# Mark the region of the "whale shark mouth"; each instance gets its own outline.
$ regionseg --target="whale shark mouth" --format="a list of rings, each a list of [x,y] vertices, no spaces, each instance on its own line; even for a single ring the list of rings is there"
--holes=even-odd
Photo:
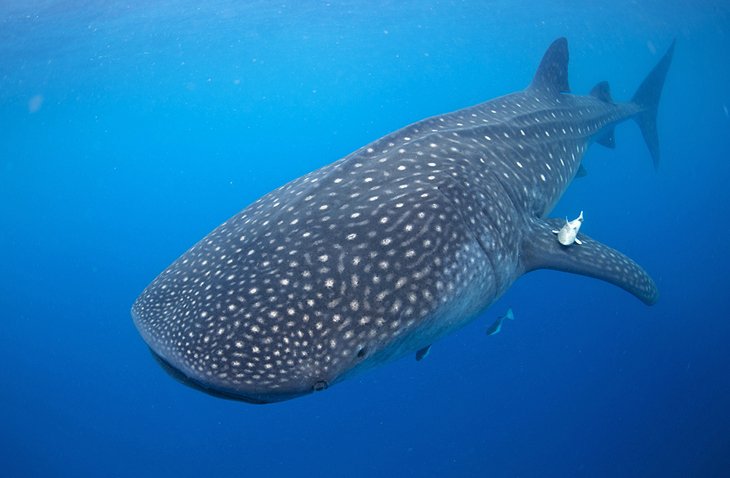
[[[232,392],[218,389],[205,384],[188,376],[171,364],[151,348],[149,349],[153,357],[166,373],[179,382],[194,389],[215,397],[254,404],[265,404],[275,402],[281,400],[267,400],[257,397],[249,396],[245,394]]]

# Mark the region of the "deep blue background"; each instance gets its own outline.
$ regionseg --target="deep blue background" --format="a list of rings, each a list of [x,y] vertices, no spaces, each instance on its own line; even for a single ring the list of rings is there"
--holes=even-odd
[[[3,0],[0,6],[0,475],[5,476],[540,476],[730,476],[730,336],[728,270],[730,175],[730,8],[726,1],[605,1],[601,2],[421,1],[81,1]],[[588,177],[575,181],[553,213],[558,217],[586,210],[585,232],[631,255],[655,277],[663,296],[651,309],[621,290],[590,279],[553,272],[535,272],[519,280],[500,302],[464,329],[436,344],[425,362],[403,359],[312,396],[270,406],[254,406],[212,398],[174,382],[152,361],[129,316],[130,305],[147,283],[198,239],[259,196],[293,178],[336,159],[390,131],[421,118],[467,106],[525,87],[547,45],[558,36],[568,36],[571,52],[571,84],[574,92],[587,92],[596,81],[610,80],[615,98],[627,99],[675,36],[679,41],[659,115],[663,162],[656,173],[634,124],[619,126],[615,152],[594,146],[586,157]],[[486,337],[486,326],[511,305],[517,317],[496,336]]]

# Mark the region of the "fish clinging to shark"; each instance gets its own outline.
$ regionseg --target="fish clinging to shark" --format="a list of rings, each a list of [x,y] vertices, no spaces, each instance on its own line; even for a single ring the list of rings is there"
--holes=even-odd
[[[582,210],[578,217],[574,220],[570,221],[566,218],[565,223],[559,230],[553,230],[552,232],[557,235],[558,242],[565,246],[568,246],[574,243],[582,246],[582,242],[577,236],[584,219]]]
[[[294,180],[260,198],[207,235],[160,274],[139,296],[131,308],[134,323],[157,360],[173,377],[212,395],[254,403],[276,402],[323,390],[357,373],[408,354],[423,358],[434,341],[461,327],[496,301],[520,275],[538,269],[552,269],[595,277],[621,287],[648,305],[658,299],[657,285],[632,259],[589,237],[576,233],[580,246],[564,247],[554,233],[565,221],[546,217],[578,172],[585,152],[593,142],[612,146],[614,125],[630,118],[638,123],[655,165],[660,161],[656,124],[658,101],[673,54],[673,44],[627,102],[614,102],[606,82],[601,82],[586,96],[569,94],[567,41],[560,37],[549,46],[528,88],[472,107],[418,121],[383,137],[330,164]]]

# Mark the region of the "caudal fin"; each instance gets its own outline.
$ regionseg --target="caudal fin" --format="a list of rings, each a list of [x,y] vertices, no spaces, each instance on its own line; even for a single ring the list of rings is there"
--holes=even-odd
[[[658,106],[667,72],[671,63],[675,44],[674,40],[668,50],[657,64],[647,76],[638,88],[631,101],[639,106],[641,110],[635,117],[653,160],[654,167],[657,168],[660,160],[660,153],[658,136],[656,122]]]

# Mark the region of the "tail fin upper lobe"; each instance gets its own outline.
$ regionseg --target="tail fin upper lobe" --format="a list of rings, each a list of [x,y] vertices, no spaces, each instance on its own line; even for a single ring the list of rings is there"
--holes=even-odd
[[[652,157],[654,168],[658,167],[660,156],[659,144],[656,123],[658,105],[661,95],[667,72],[671,63],[674,49],[676,41],[673,41],[668,50],[657,64],[647,76],[638,88],[631,101],[640,107],[641,111],[634,117],[639,126],[645,141]]]

